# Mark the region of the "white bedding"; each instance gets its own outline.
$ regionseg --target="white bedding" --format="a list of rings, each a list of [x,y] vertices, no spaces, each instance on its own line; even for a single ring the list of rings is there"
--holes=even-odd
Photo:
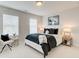
[[[25,39],[25,43],[30,46],[34,48],[40,52],[44,54],[43,49],[42,51],[41,45],[35,43],[29,40]],[[52,35],[56,38],[57,44],[58,46],[62,41],[61,37],[57,35]]]
[[[47,43],[47,40],[46,35],[39,35],[39,44],[46,43]]]
[[[52,35],[56,38],[57,43],[57,47],[62,41],[62,40],[61,36],[56,35]]]

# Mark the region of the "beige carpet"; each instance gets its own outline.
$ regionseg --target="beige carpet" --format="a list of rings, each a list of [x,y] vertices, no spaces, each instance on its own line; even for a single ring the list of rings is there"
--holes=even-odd
[[[5,48],[2,54],[0,54],[0,57],[3,58],[3,57],[6,58],[43,58],[43,55],[39,53],[33,49],[27,46],[23,45],[18,45],[20,46],[13,47],[11,52],[8,47]],[[51,50],[49,53],[49,55],[45,58],[71,58],[69,57],[73,58],[76,57],[74,58],[79,57],[79,47],[72,47],[64,46],[60,46],[56,48]]]

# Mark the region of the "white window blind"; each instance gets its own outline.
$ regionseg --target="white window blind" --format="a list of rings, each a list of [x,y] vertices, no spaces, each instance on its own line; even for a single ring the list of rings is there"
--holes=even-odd
[[[18,35],[19,33],[19,18],[20,17],[11,15],[3,14],[3,33],[6,34],[10,34],[10,35],[14,34]]]
[[[35,19],[30,19],[30,24],[29,22],[30,26],[30,34],[35,33],[37,33],[37,20]]]

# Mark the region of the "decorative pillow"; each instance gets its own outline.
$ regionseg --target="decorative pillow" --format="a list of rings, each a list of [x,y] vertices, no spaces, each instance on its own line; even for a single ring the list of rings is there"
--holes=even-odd
[[[46,30],[45,34],[49,34],[49,32],[50,31]]]
[[[44,31],[45,34],[47,30],[48,32],[49,30],[48,34],[58,34],[58,28],[45,28]]]
[[[45,35],[39,35],[39,44],[46,43],[47,43],[47,39]]]
[[[54,34],[58,34],[58,29],[54,29]]]
[[[52,28],[49,29],[49,34],[54,34],[54,29]]]
[[[9,35],[7,34],[5,35],[1,35],[1,39],[4,41],[6,41],[10,40],[9,37]]]

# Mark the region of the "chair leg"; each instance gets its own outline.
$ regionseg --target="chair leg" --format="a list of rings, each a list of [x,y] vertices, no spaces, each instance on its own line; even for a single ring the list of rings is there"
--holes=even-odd
[[[0,53],[2,53],[6,45],[4,45]]]
[[[11,45],[7,44],[8,46],[13,47]]]
[[[8,43],[7,45],[10,49],[11,51],[12,49],[11,50],[12,45],[11,47]]]

